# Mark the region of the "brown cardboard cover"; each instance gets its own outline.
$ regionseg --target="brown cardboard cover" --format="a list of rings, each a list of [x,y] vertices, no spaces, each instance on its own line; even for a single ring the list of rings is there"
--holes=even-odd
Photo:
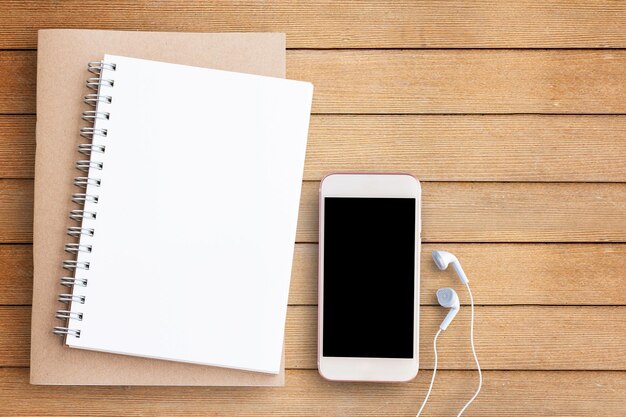
[[[278,77],[285,77],[285,35],[276,33],[225,33],[219,34],[134,32],[87,30],[39,30],[37,82],[37,110],[34,227],[34,291],[33,296],[30,382],[35,384],[84,385],[158,385],[279,386],[284,384],[284,367],[279,375],[274,375],[88,351],[66,347],[61,338],[52,334],[52,327],[62,325],[55,317],[55,311],[63,306],[55,298],[64,290],[58,279],[68,273],[61,268],[62,260],[69,258],[62,247],[71,239],[65,232],[72,222],[68,217],[68,211],[72,209],[73,177],[78,176],[73,164],[80,156],[75,149],[79,141],[79,128],[84,125],[79,117],[86,108],[81,98],[90,91],[85,88],[85,80],[90,76],[85,67],[89,61],[100,61],[105,53]],[[137,155],[137,178],[128,181],[140,180],[142,155]],[[132,243],[132,232],[120,239],[120,244]],[[115,308],[115,300],[111,300],[111,309]]]

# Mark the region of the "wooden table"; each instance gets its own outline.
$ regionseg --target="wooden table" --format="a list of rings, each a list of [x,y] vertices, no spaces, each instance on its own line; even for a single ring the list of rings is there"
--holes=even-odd
[[[412,416],[419,408],[432,374],[432,335],[446,312],[436,306],[435,291],[440,286],[454,286],[465,304],[469,298],[452,272],[437,272],[428,254],[435,247],[456,252],[471,279],[477,304],[476,343],[485,373],[484,389],[466,416],[626,416],[626,140],[626,3],[618,2],[488,0],[473,2],[398,1],[392,2],[275,1],[259,2],[96,2],[84,0],[61,2],[0,1],[0,415],[66,415],[71,413],[114,415],[193,414],[203,415]],[[29,335],[32,270],[31,261],[37,28],[68,27],[178,31],[283,31],[288,34],[288,77],[312,81],[316,87],[286,334],[287,375],[285,388],[47,387],[28,385]],[[414,172],[423,182],[422,332],[420,373],[413,382],[404,384],[330,383],[316,372],[316,192],[320,178],[331,171],[390,171]],[[471,395],[477,382],[468,342],[468,307],[464,308],[440,341],[440,371],[425,415],[453,416]]]

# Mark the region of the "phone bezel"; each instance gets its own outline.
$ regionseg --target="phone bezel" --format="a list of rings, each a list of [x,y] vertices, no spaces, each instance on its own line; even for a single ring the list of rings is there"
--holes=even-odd
[[[417,375],[419,364],[419,317],[420,283],[419,279],[421,243],[421,187],[418,179],[409,174],[330,174],[321,181],[319,196],[319,245],[318,290],[318,370],[323,377],[330,380],[347,381],[369,381],[392,382],[409,381]],[[398,198],[416,198],[415,247],[415,287],[414,320],[415,325],[413,347],[414,357],[409,359],[401,358],[375,358],[329,357],[322,356],[323,336],[323,291],[324,279],[323,274],[324,256],[324,201],[325,197]]]

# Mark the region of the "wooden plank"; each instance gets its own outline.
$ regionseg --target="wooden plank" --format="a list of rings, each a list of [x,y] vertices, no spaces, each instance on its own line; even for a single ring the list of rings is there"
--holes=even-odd
[[[626,354],[626,307],[504,306],[480,306],[476,308],[475,341],[483,369],[512,370],[626,370],[626,363],[622,360]],[[317,317],[317,308],[313,306],[289,306],[286,327],[286,368],[316,369]],[[27,366],[29,361],[30,307],[0,307],[0,321],[3,332],[0,336],[0,366]],[[474,369],[474,364],[469,341],[470,308],[462,307],[453,324],[440,337],[438,348],[440,369]],[[433,365],[432,341],[436,330],[447,313],[444,308],[424,305],[421,309],[420,360],[422,369],[431,369]],[[468,298],[464,292],[458,294],[464,301]],[[477,302],[483,295],[476,293]]]
[[[311,81],[315,86],[313,113],[485,113],[626,113],[626,51],[534,50],[489,50],[354,51],[291,51],[288,55],[287,76],[291,78]]]
[[[33,272],[32,245],[0,245],[0,305],[26,305],[32,303]]]
[[[472,287],[482,305],[513,305],[517,304],[534,305],[626,305],[626,291],[615,291],[626,286],[626,278],[622,272],[623,261],[626,257],[626,244],[424,244],[421,259],[421,305],[438,305],[433,293],[440,287],[453,287],[460,295],[466,291],[451,271],[441,272],[434,265],[431,258],[431,250],[445,248],[458,256],[471,280]],[[32,247],[28,245],[0,245],[0,305],[30,305],[32,298]],[[297,244],[295,248],[289,303],[293,305],[317,305],[317,244]]]
[[[409,172],[424,181],[595,181],[609,182],[626,180],[626,116],[591,116],[493,115],[485,116],[331,115],[312,116],[305,170],[305,180],[319,180],[331,172]]]
[[[37,78],[37,57],[34,51],[12,51],[10,52],[0,52],[0,76],[3,80],[0,84],[0,113],[35,113],[35,94]]]
[[[0,336],[0,367],[5,366],[28,366],[30,357],[30,338],[31,306],[13,306],[11,307],[0,307],[0,319],[4,336]]]
[[[626,116],[496,115],[485,116],[341,115],[314,115],[312,118],[304,177],[308,180],[319,180],[330,172],[402,171],[411,173],[426,181],[541,181],[626,182]],[[35,116],[0,116],[0,178],[32,178],[34,174]]]
[[[626,50],[489,50],[421,50],[417,51],[381,50],[297,50],[288,52],[287,72],[289,78],[312,81],[315,86],[313,113],[421,113],[425,114],[448,113],[476,113],[487,114],[510,113],[626,113],[626,70]],[[35,51],[1,51],[0,56],[0,77],[6,81],[0,85],[0,114],[35,113]]]
[[[469,183],[425,182],[421,184],[423,190],[422,213],[423,221],[422,242],[626,242],[626,184],[548,183]],[[32,225],[33,183],[29,180],[0,180],[0,243],[28,243],[32,241]],[[297,237],[297,242],[317,242],[319,182],[303,182]]]
[[[423,182],[422,187],[422,242],[600,242],[623,241],[626,236],[626,184],[546,183],[435,183]],[[304,182],[302,191],[297,238],[298,242],[316,242],[318,238],[318,182]]]
[[[28,383],[28,369],[0,368],[0,414],[8,415],[66,416],[70,407],[73,414],[95,416],[195,415],[208,416],[256,416],[260,415],[291,416],[295,415],[333,417],[348,416],[415,416],[430,382],[431,371],[422,371],[413,382],[397,384],[329,382],[320,377],[316,371],[287,371],[285,386],[280,388],[240,387],[236,388],[202,387],[153,387],[35,386]],[[479,397],[468,409],[464,416],[544,416],[549,415],[622,417],[626,402],[626,376],[624,372],[570,372],[488,371],[484,374],[484,384]],[[442,371],[437,373],[436,381],[424,415],[448,417],[456,414],[473,394],[477,383],[476,373],[471,371]]]
[[[292,48],[494,48],[607,47],[626,48],[626,35],[622,29],[626,24],[626,8],[623,3],[602,1],[589,2],[553,0],[538,3],[530,0],[483,1],[446,4],[443,8],[437,1],[413,1],[339,2],[320,0],[303,2],[275,1],[256,2],[252,1],[221,2],[217,1],[188,1],[183,5],[176,1],[161,1],[157,3],[145,0],[108,3],[93,1],[40,2],[26,1],[3,2],[0,8],[0,16],[4,17],[0,34],[0,48],[36,48],[36,30],[40,28],[88,28],[134,30],[205,32],[234,31],[282,31],[287,33],[288,46]]]
[[[0,116],[0,178],[34,178],[35,147],[35,126],[36,120],[35,116]]]
[[[421,258],[421,305],[437,305],[435,293],[439,287],[453,287],[459,295],[465,294],[466,290],[451,270],[444,272],[437,269],[431,258],[431,251],[435,249],[445,249],[454,253],[460,259],[469,279],[478,304],[487,305],[533,304],[548,305],[626,305],[626,291],[615,290],[626,287],[626,278],[622,267],[626,254],[626,245],[620,244],[423,244]],[[295,252],[289,303],[295,305],[317,305],[317,244],[297,244]],[[467,297],[461,297],[463,303],[468,303]]]
[[[10,242],[15,243],[21,242],[28,243],[32,242],[33,208],[33,182],[30,180],[0,180],[0,243]]]
[[[421,304],[426,305],[438,305],[433,295],[437,289],[446,286],[453,287],[459,294],[465,290],[452,273],[438,271],[432,262],[430,252],[435,249],[445,248],[458,256],[471,279],[473,291],[480,295],[480,304],[487,305],[622,305],[626,304],[626,292],[614,290],[623,287],[626,279],[621,272],[621,266],[626,254],[626,245],[617,244],[424,244],[421,259]],[[0,305],[27,305],[32,301],[32,247],[28,245],[0,245]],[[317,305],[317,244],[296,244],[289,303],[293,305]]]
[[[34,113],[36,104],[36,53],[31,51],[13,51],[9,52],[0,52],[0,88],[0,113]]]
[[[526,183],[441,183],[425,183],[422,205],[423,226],[422,235],[424,241],[490,241],[494,242],[521,241],[546,242],[557,241],[577,242],[584,241],[622,241],[626,235],[626,184],[570,184],[562,183],[548,184]]]
[[[475,342],[481,365],[485,369],[512,370],[626,370],[626,365],[623,359],[626,354],[626,307],[509,306],[482,306],[476,308]],[[317,333],[317,308],[309,306],[293,306],[288,308],[288,318],[286,328],[286,367],[316,369]],[[454,322],[440,337],[438,343],[439,369],[474,369],[474,362],[469,341],[470,307],[462,307]],[[432,347],[433,337],[448,311],[438,306],[422,306],[421,310],[420,327],[420,363],[422,369],[431,369],[434,361]],[[459,292],[459,297],[465,301],[468,297],[466,292]]]

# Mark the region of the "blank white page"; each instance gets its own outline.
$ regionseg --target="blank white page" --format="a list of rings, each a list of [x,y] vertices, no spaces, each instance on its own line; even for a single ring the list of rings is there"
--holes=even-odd
[[[89,270],[77,270],[76,277],[88,279],[87,287],[74,286],[74,294],[86,297],[84,303],[72,302],[71,310],[82,313],[82,321],[72,320],[70,327],[80,330],[80,337],[67,336],[67,343],[71,347],[271,373],[280,372],[285,321],[313,87],[310,83],[107,55],[103,59],[117,67],[103,71],[102,78],[113,80],[113,86],[101,86],[99,94],[112,97],[111,104],[100,102],[97,111],[109,113],[109,119],[96,120],[95,129],[107,129],[106,137],[94,136],[94,144],[105,145],[105,153],[92,153],[91,160],[104,163],[101,170],[91,168],[88,177],[100,179],[100,187],[89,186],[86,193],[98,196],[98,203],[87,203],[84,210],[97,213],[95,220],[83,219],[83,227],[95,229],[94,237],[82,236],[80,243],[92,246],[92,253],[80,253],[78,261],[89,262]]]

